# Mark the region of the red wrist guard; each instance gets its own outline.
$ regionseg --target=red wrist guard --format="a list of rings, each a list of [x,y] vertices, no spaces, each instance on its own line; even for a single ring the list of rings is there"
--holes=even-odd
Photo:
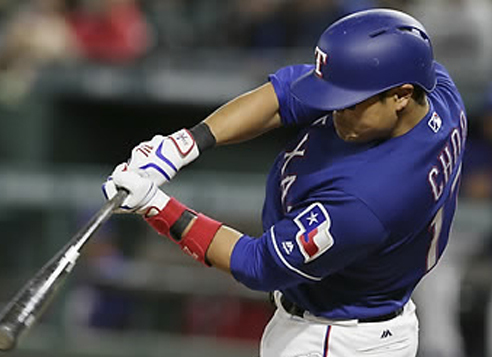
[[[162,211],[155,207],[151,207],[148,211],[151,209],[156,209],[160,212],[158,214],[152,217],[144,218],[159,234],[170,237],[170,229],[175,222],[179,219],[187,207],[182,204],[172,197]]]
[[[182,250],[200,262],[210,267],[210,265],[205,258],[206,253],[217,231],[223,224],[210,218],[202,214],[198,214],[197,218],[193,223],[190,229],[178,244],[179,244]]]
[[[210,265],[205,258],[206,253],[216,233],[223,224],[202,214],[198,214],[197,218],[192,224],[190,229],[180,240],[176,240],[171,237],[170,230],[172,226],[180,217],[187,208],[178,201],[172,198],[165,208],[156,215],[145,220],[160,234],[165,235],[178,244],[184,252],[188,254],[198,261],[210,267]]]

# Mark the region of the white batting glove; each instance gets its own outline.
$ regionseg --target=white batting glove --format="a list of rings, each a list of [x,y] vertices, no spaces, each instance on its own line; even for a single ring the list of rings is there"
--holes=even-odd
[[[170,197],[160,190],[149,178],[143,177],[137,172],[130,171],[127,164],[124,163],[117,166],[108,180],[103,185],[102,189],[107,199],[111,199],[117,192],[118,188],[123,188],[130,192],[128,196],[116,211],[118,213],[135,213],[145,215],[152,208],[159,210],[163,209],[169,201]]]
[[[150,141],[142,142],[133,149],[131,157],[128,163],[130,170],[139,171],[143,176],[147,177],[158,186],[171,180],[181,168],[196,159],[199,155],[199,150],[193,137],[188,130],[183,129],[168,136],[156,135]]]

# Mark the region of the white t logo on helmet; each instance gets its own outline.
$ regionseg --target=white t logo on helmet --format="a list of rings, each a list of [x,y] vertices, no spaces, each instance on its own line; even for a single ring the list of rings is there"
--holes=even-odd
[[[318,77],[323,78],[322,67],[323,66],[327,64],[327,61],[328,55],[324,52],[318,47],[316,47],[315,52],[315,62],[316,64],[315,69],[315,73]]]

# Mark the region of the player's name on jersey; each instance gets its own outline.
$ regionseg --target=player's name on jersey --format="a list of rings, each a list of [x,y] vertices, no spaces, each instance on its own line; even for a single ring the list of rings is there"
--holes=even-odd
[[[460,170],[461,166],[457,164],[461,162],[459,158],[462,152],[466,140],[467,126],[466,116],[462,110],[460,117],[460,126],[453,129],[446,144],[439,155],[436,163],[429,171],[428,176],[428,180],[430,184],[435,202],[436,200],[437,202],[444,192],[444,188],[456,170]],[[454,186],[459,178],[460,172],[458,172],[455,177]]]

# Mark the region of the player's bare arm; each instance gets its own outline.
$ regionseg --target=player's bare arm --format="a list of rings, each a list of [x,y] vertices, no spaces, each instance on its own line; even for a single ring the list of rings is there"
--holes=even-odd
[[[205,120],[189,130],[185,128],[167,136],[161,135],[155,135],[151,140],[140,143],[132,150],[130,159],[128,161],[128,169],[140,172],[159,186],[171,180],[181,168],[196,160],[202,152],[214,146],[239,142],[249,140],[281,125],[278,100],[272,83],[267,83],[230,101],[208,116]],[[109,180],[104,183],[105,191],[116,191],[113,181]]]
[[[281,125],[278,100],[272,84],[266,83],[258,88],[239,96],[221,107],[204,120],[214,135],[217,145],[236,143],[248,140],[258,136]]]
[[[243,234],[227,226],[223,225],[217,232],[214,237],[206,253],[206,258],[209,263],[216,268],[223,271],[230,273],[230,264],[231,260],[232,252],[237,242]]]
[[[177,172],[176,167],[180,168],[198,157],[201,146],[207,148],[214,145],[222,145],[245,141],[258,136],[281,125],[278,100],[272,83],[267,83],[234,99],[222,106],[191,131],[183,130],[168,137],[156,136],[151,141],[142,143],[133,149],[131,158],[125,169],[141,172],[140,174],[147,177],[157,186],[170,180]],[[230,272],[230,257],[235,244],[242,234],[226,226],[222,226],[218,230],[206,251],[206,259],[210,264],[223,271]],[[103,186],[103,191],[107,197],[111,197],[116,193],[117,188],[111,177]],[[195,223],[196,219],[192,219],[181,234],[185,236]],[[151,211],[146,215],[150,218],[158,211]],[[127,202],[125,207],[129,207]]]
[[[135,213],[144,216],[148,223],[159,233],[168,237],[180,245],[183,251],[206,265],[211,265],[223,271],[230,272],[230,261],[232,252],[236,243],[243,234],[204,215],[196,213],[162,191],[149,179],[129,169],[127,162],[117,166],[112,174],[111,179],[115,187],[127,189],[130,193],[117,212],[122,213]],[[113,197],[117,190],[108,190],[107,184],[104,188],[107,198]]]

